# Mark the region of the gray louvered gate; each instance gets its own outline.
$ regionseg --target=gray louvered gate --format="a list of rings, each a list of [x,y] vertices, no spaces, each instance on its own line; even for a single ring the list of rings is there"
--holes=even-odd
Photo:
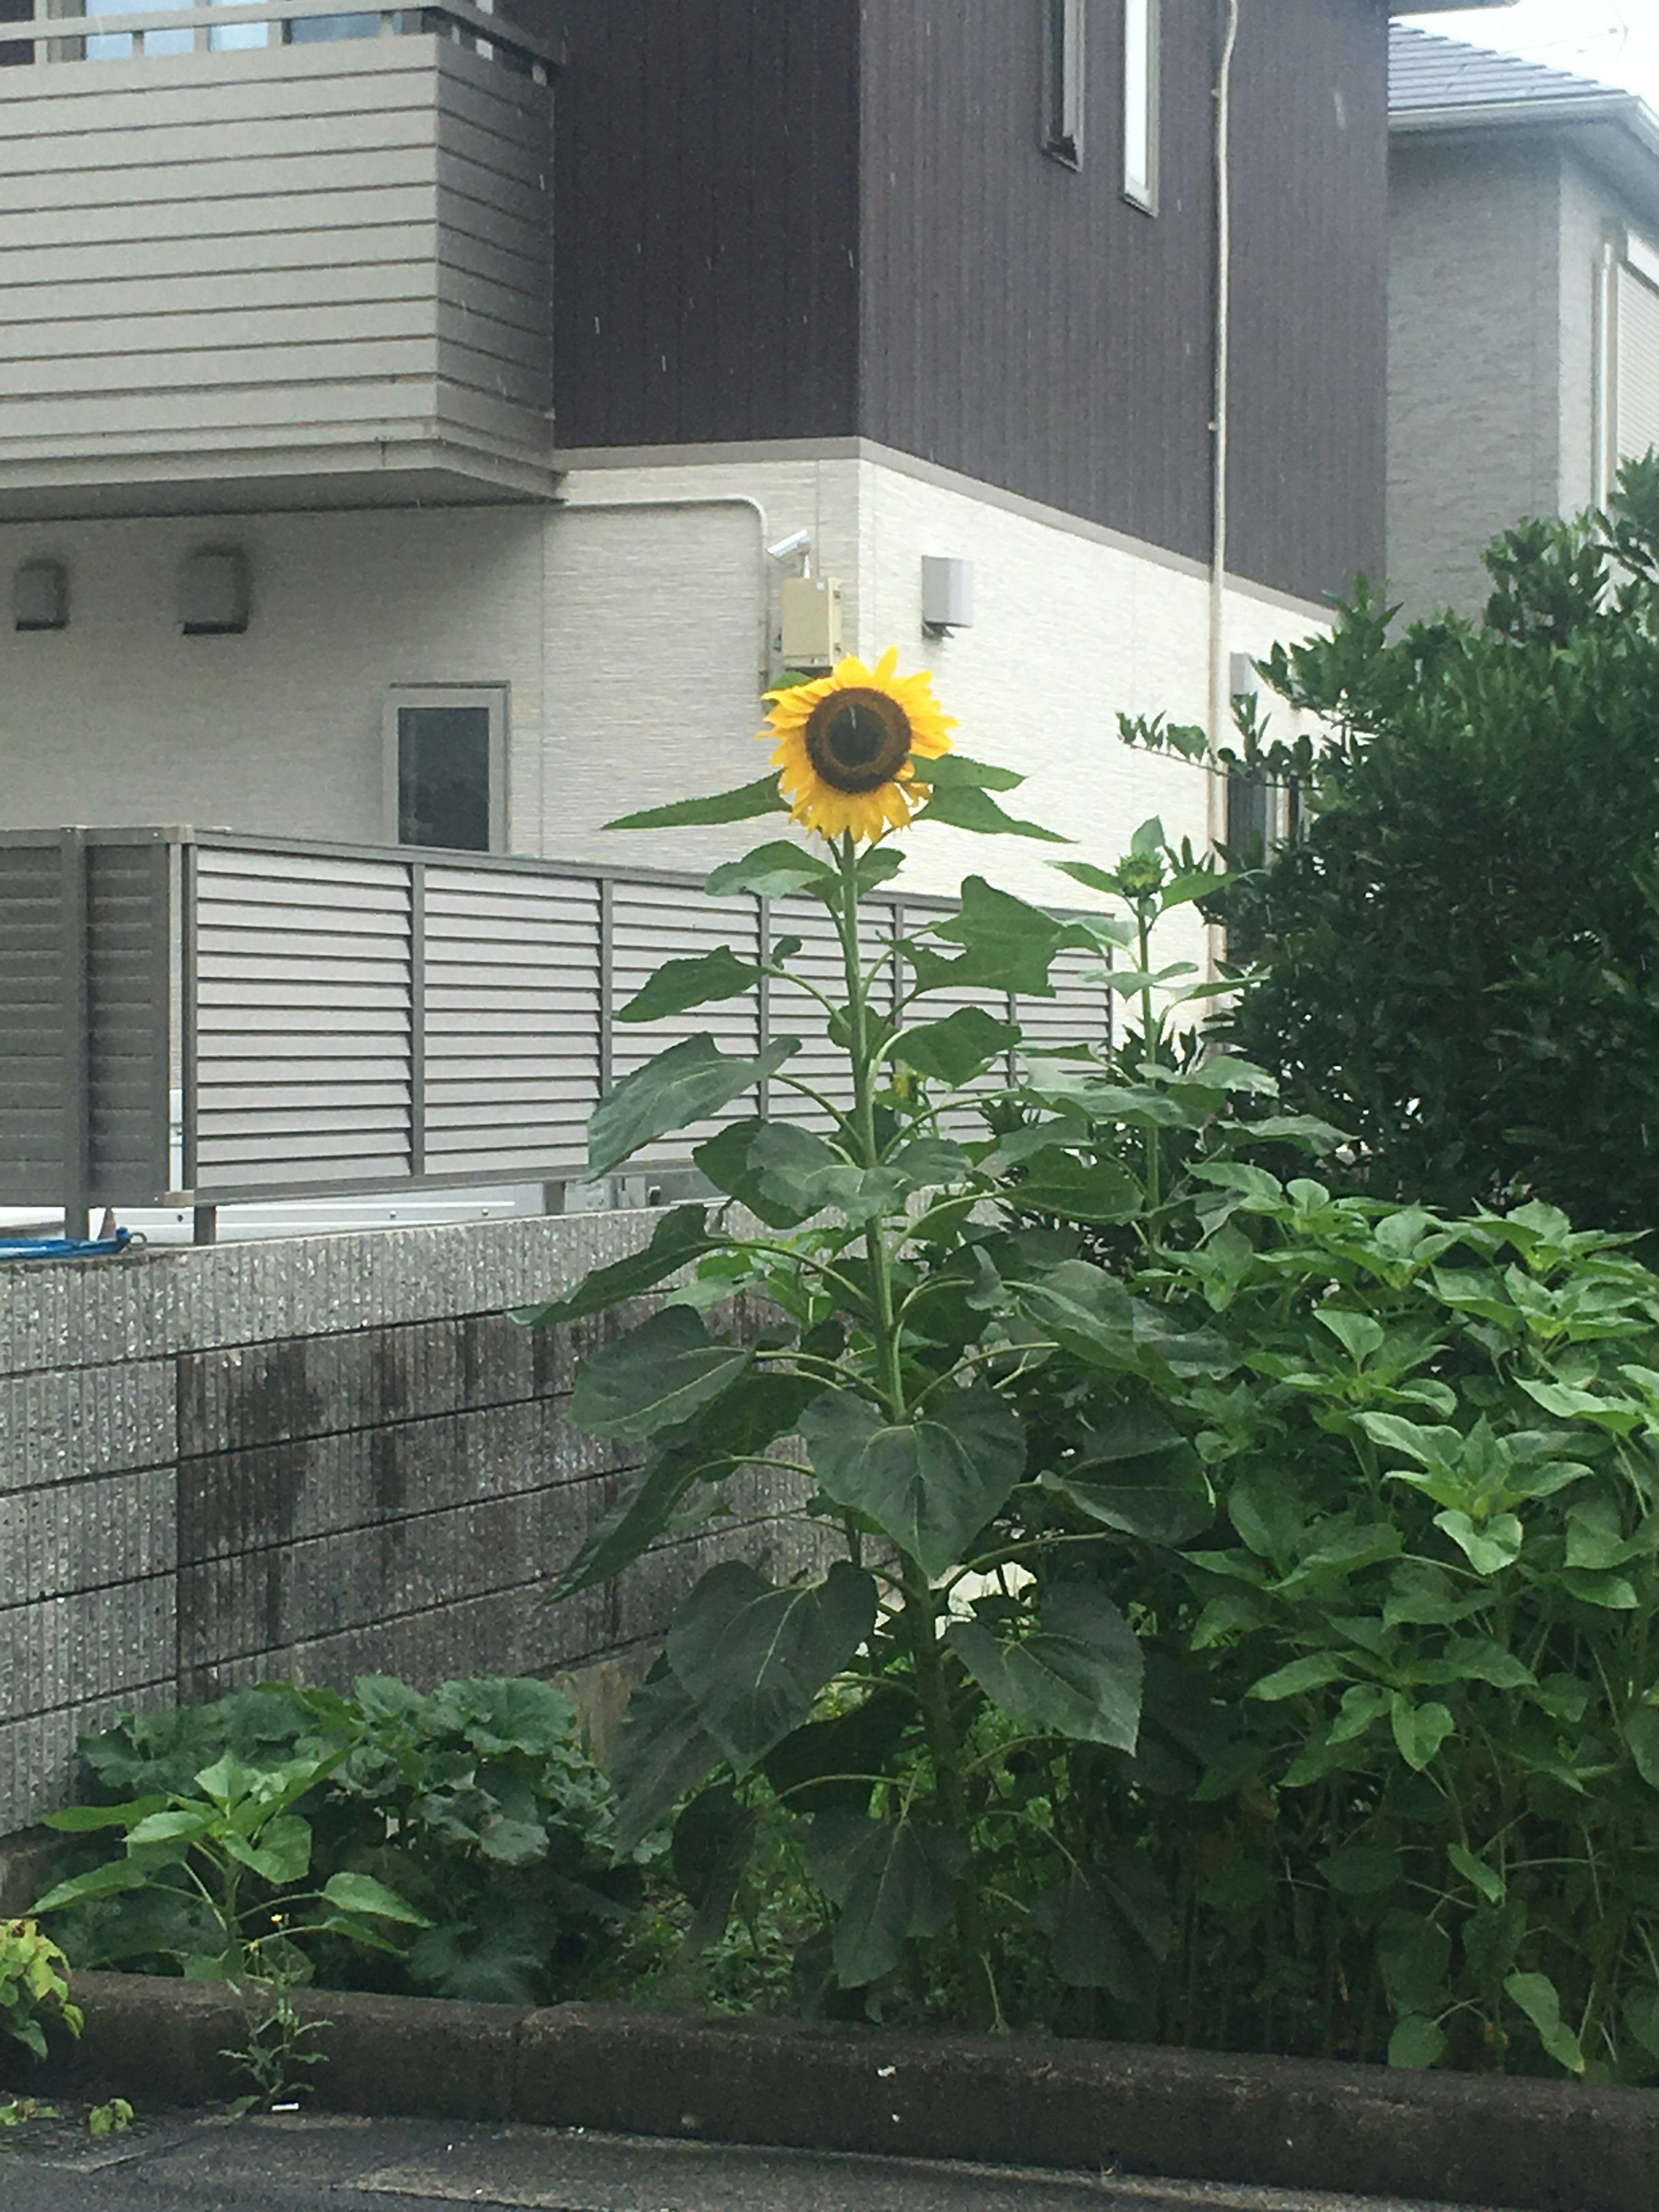
[[[802,973],[823,989],[840,980],[834,923],[814,901],[708,896],[695,877],[173,831],[125,830],[0,836],[0,1204],[64,1203],[75,1222],[92,1206],[196,1205],[510,1182],[580,1181],[590,1110],[608,1086],[679,1038],[700,1034],[744,1055],[787,1034],[802,1041],[788,1071],[834,1106],[847,1103],[844,1071],[817,1000],[789,982],[669,1022],[632,1026],[615,1018],[661,960],[727,945],[749,959],[795,937]],[[1015,1005],[998,993],[960,995],[1027,1025],[1035,1042],[1109,1034],[1109,994],[1082,978],[1093,962],[1067,955],[1057,998]],[[867,957],[944,902],[874,900],[863,922]],[[776,1081],[730,1109],[823,1121],[813,1099]],[[637,1164],[652,1174],[684,1167],[704,1128],[650,1146]]]

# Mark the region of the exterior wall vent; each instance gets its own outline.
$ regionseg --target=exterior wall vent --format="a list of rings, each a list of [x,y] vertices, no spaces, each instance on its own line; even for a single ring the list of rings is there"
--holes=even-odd
[[[14,576],[12,599],[15,628],[19,632],[59,631],[68,628],[70,617],[70,592],[68,571],[63,563],[48,560],[33,560],[20,565]]]
[[[974,573],[972,562],[962,558],[922,556],[922,619],[924,630],[933,636],[947,636],[956,630],[970,627],[974,624]]]
[[[178,580],[178,614],[185,635],[240,635],[248,629],[251,604],[248,564],[245,554],[238,549],[209,548],[192,552],[182,563]]]

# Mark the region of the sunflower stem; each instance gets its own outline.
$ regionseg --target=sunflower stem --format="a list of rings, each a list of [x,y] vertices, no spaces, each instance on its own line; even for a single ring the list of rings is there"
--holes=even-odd
[[[956,1919],[960,1965],[973,2024],[982,2030],[1003,2025],[991,1970],[983,1902],[972,1856],[969,1805],[963,1769],[963,1754],[939,1644],[936,1597],[917,1561],[902,1553],[904,1630],[910,1646],[934,1773],[934,1801],[940,1820],[969,1844],[969,1865],[958,1893]],[[876,1064],[881,1047],[872,1040],[867,976],[860,956],[856,848],[850,832],[837,847],[842,896],[836,913],[845,969],[854,1093],[853,1122],[865,1168],[874,1170],[883,1163],[875,1117]],[[896,1305],[892,1251],[879,1220],[872,1219],[866,1231],[865,1249],[870,1274],[878,1388],[892,1422],[902,1422],[908,1413],[900,1343],[902,1321]],[[849,1547],[856,1534],[848,1520]]]

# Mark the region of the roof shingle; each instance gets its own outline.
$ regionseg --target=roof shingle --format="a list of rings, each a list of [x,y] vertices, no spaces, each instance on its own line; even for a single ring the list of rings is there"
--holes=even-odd
[[[1421,112],[1491,106],[1540,105],[1601,96],[1620,98],[1618,90],[1596,81],[1477,47],[1404,24],[1390,25],[1390,113],[1397,118]]]

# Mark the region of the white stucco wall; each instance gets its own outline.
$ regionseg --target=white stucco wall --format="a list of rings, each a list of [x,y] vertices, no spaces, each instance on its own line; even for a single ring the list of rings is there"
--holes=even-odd
[[[389,685],[478,683],[510,686],[511,791],[539,793],[543,714],[543,520],[539,509],[501,507],[6,525],[0,537],[0,826],[185,823],[299,836],[382,842],[386,834],[382,703]],[[243,636],[184,637],[174,610],[176,568],[191,550],[216,544],[242,546],[251,563],[252,617]],[[65,631],[17,634],[9,623],[9,580],[19,562],[33,556],[62,560],[70,574],[71,623]]]
[[[520,852],[662,867],[698,867],[752,841],[754,824],[714,832],[605,834],[601,825],[619,812],[754,779],[767,765],[758,732],[763,653],[775,627],[779,571],[763,544],[808,528],[817,568],[844,580],[848,648],[872,656],[896,643],[905,667],[932,665],[964,748],[1029,775],[1013,806],[1074,838],[1077,855],[1109,863],[1149,814],[1202,848],[1213,830],[1210,777],[1190,764],[1126,749],[1115,732],[1120,708],[1201,722],[1207,693],[1207,585],[1200,568],[921,464],[846,441],[824,449],[574,458],[562,506],[0,526],[0,584],[27,557],[62,559],[71,573],[72,623],[63,634],[0,633],[0,826],[186,822],[274,834],[380,842],[387,833],[383,705],[392,685],[502,684],[509,690],[509,842]],[[1048,866],[1055,848],[933,830],[914,842],[916,887],[948,891],[971,869],[1045,899],[1077,896]],[[244,546],[254,580],[252,625],[242,637],[184,638],[173,611],[174,574],[186,552],[210,542]],[[951,554],[974,562],[977,619],[950,640],[928,640],[921,626],[923,555]],[[1257,653],[1311,629],[1318,611],[1242,586],[1229,594],[1228,648]]]
[[[1030,778],[1009,806],[1075,839],[1075,855],[1109,863],[1126,850],[1134,829],[1152,814],[1201,849],[1216,829],[1210,776],[1187,763],[1125,748],[1116,732],[1119,710],[1202,723],[1207,698],[1207,580],[1198,566],[861,441],[836,448],[783,459],[771,453],[574,456],[562,524],[573,548],[614,518],[582,513],[588,502],[748,495],[762,502],[771,541],[810,529],[815,568],[844,581],[847,647],[872,659],[896,643],[904,667],[931,666],[963,750],[1016,769]],[[1025,895],[1050,900],[1079,896],[1049,866],[1057,848],[935,830],[915,840],[911,877],[919,889],[951,890],[969,870],[985,872]],[[550,713],[592,727],[622,715],[641,759],[652,757],[652,796],[663,795],[648,735],[674,713],[672,665],[653,659],[627,700],[599,662],[585,672],[593,694],[580,709],[553,684]],[[1228,650],[1261,655],[1274,641],[1306,636],[1322,619],[1318,610],[1238,584],[1228,594]],[[975,623],[946,640],[930,639],[921,629],[921,558],[954,555],[975,564]],[[741,738],[758,723],[735,721],[737,781],[757,775],[767,757]],[[719,788],[690,762],[678,790]],[[1202,932],[1195,924],[1181,932],[1182,956],[1200,955]],[[619,854],[635,844],[632,836],[607,839],[605,849]],[[769,580],[769,615],[776,619],[776,566]]]

